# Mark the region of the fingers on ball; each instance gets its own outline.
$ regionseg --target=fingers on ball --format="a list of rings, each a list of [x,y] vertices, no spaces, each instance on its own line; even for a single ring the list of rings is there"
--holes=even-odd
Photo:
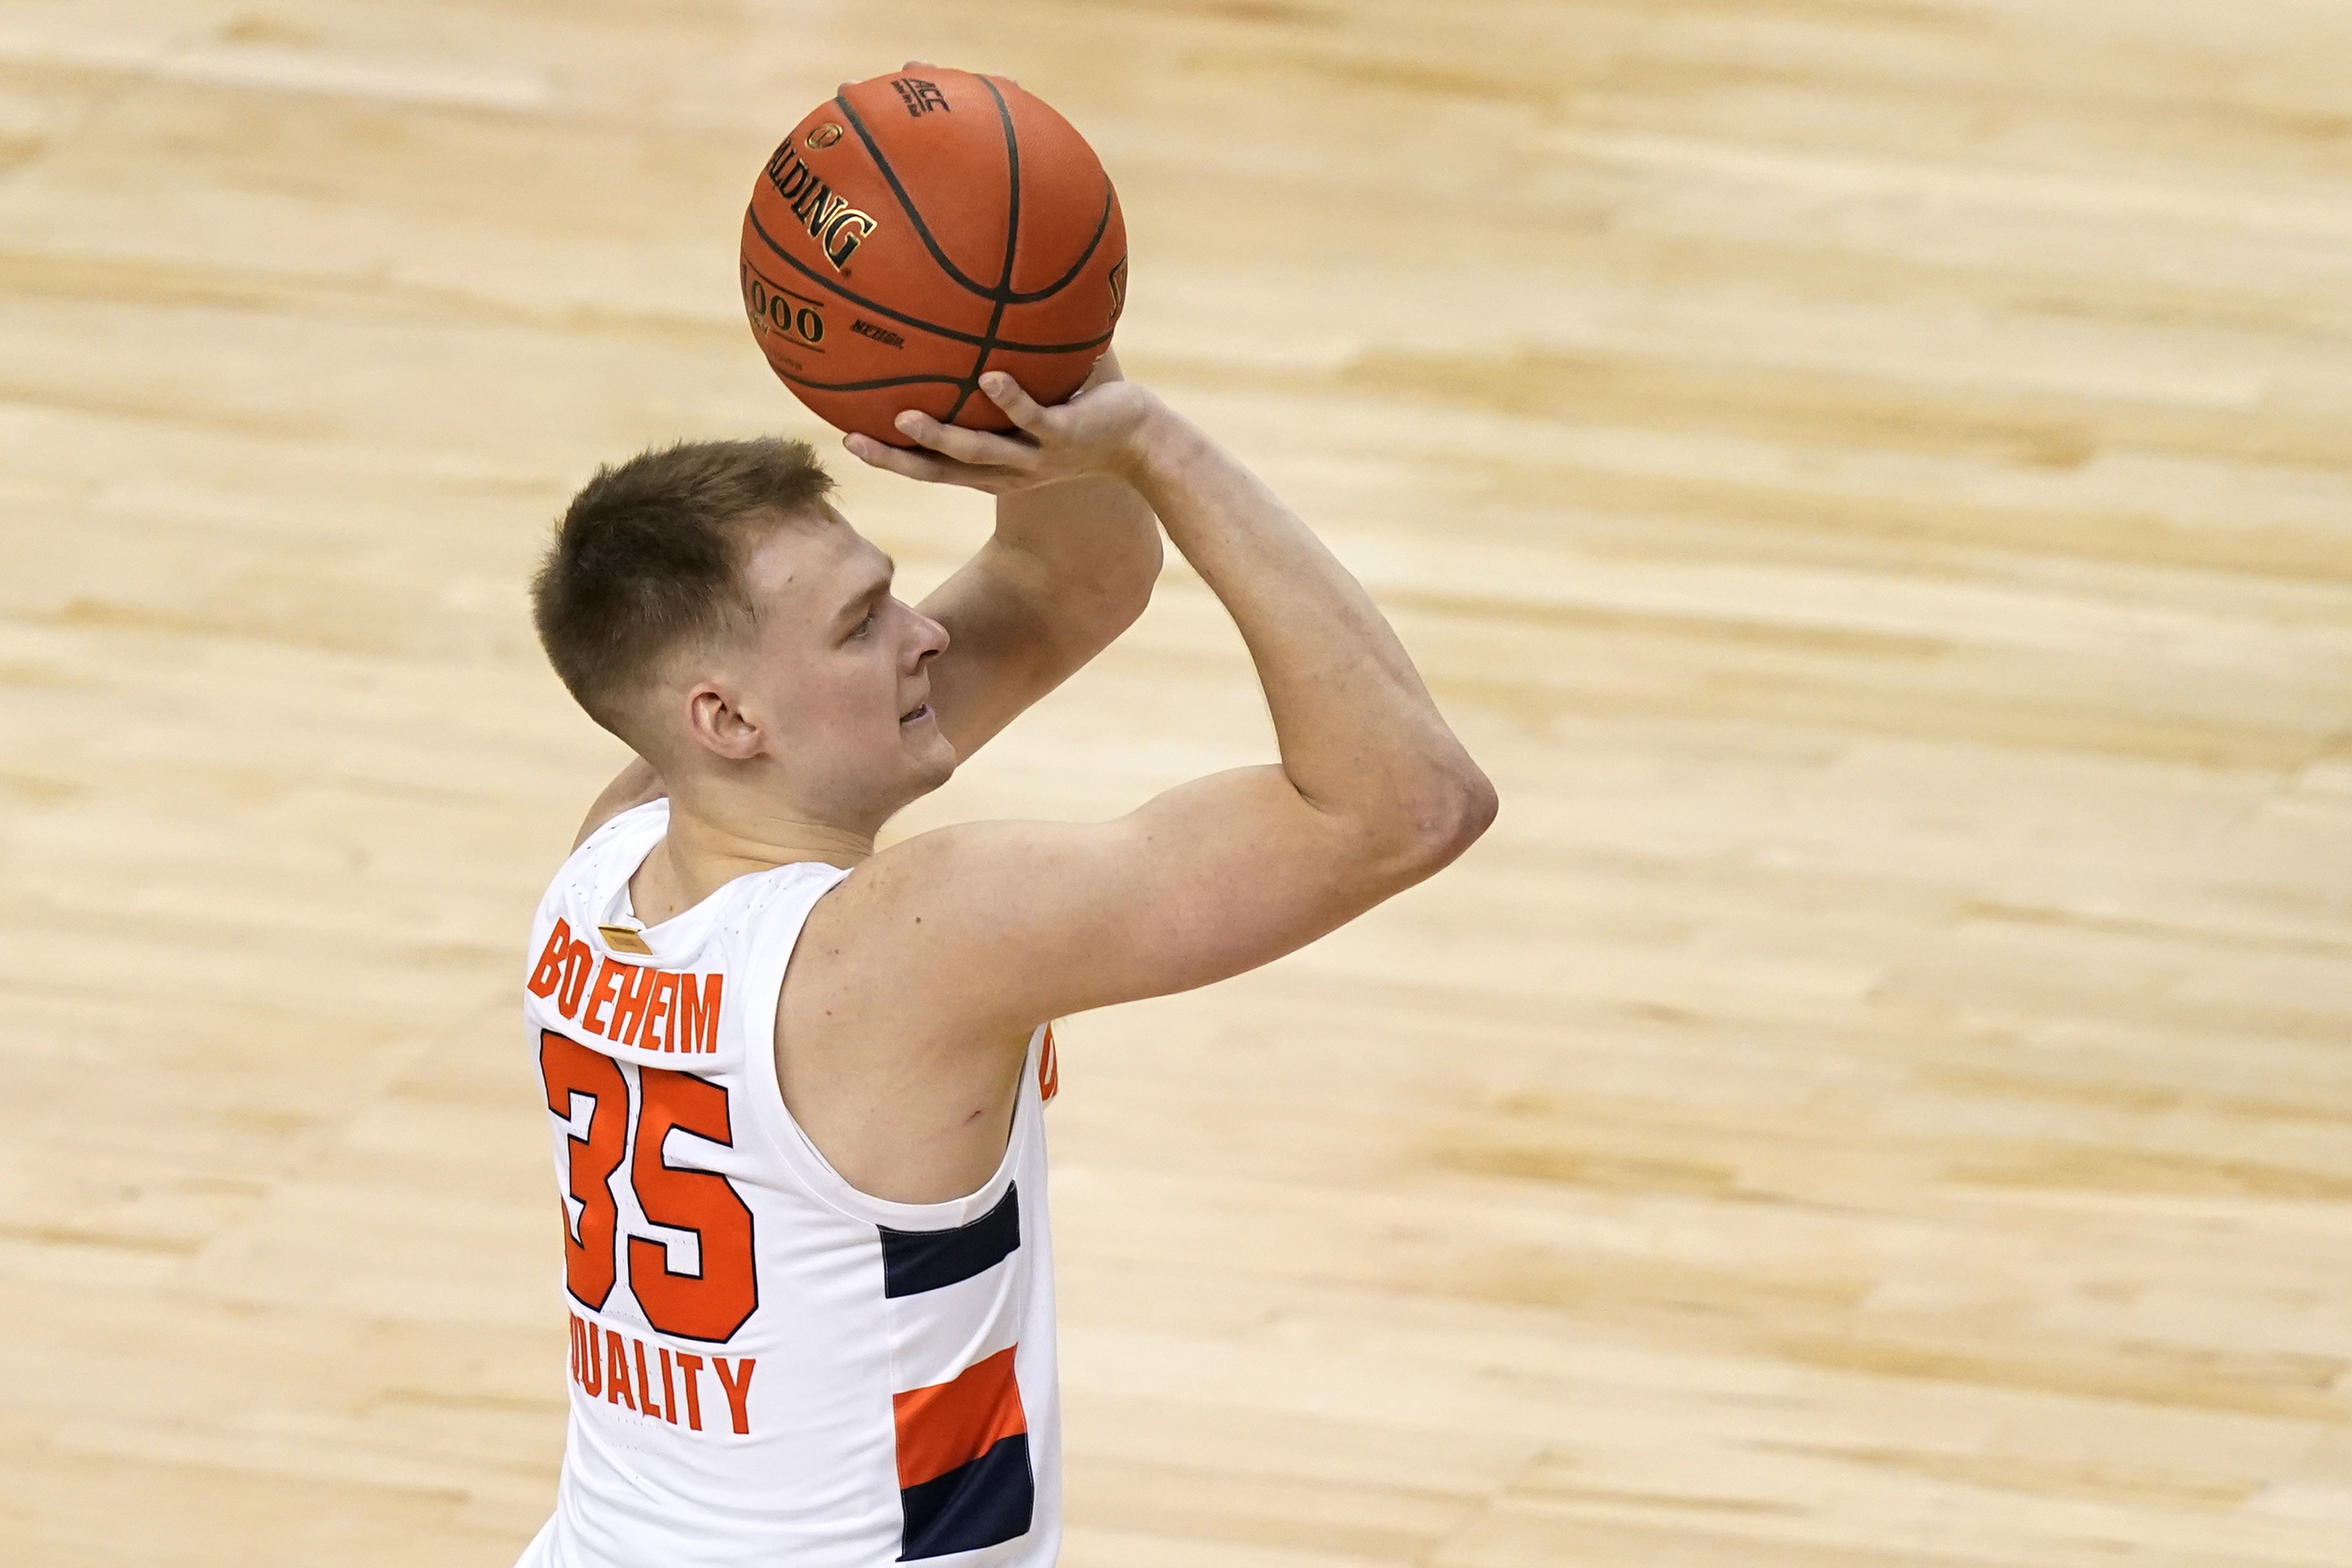
[[[845,438],[845,444],[854,455],[871,466],[908,477],[921,479],[938,478],[945,465],[939,459],[922,452],[894,446],[862,434],[853,434]]]
[[[927,421],[919,431],[908,431],[921,445],[965,464],[1018,468],[1024,466],[1034,449],[997,434]]]
[[[982,392],[1024,431],[1036,434],[1044,411],[1009,373],[992,371],[980,379]]]

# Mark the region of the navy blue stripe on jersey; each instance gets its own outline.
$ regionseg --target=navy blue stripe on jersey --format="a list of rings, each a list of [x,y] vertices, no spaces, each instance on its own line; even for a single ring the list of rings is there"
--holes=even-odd
[[[905,1297],[943,1288],[968,1280],[1003,1260],[1021,1246],[1017,1186],[1010,1185],[1001,1202],[985,1216],[964,1226],[936,1231],[903,1231],[880,1227],[887,1298]]]
[[[904,1517],[901,1563],[977,1550],[1017,1538],[1031,1530],[1035,1493],[1025,1432],[1002,1438],[981,1457],[926,1482],[900,1490]]]

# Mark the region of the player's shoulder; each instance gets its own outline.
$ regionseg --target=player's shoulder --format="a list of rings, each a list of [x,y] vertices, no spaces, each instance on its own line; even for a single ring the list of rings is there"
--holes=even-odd
[[[928,831],[876,852],[857,863],[824,899],[811,924],[848,932],[877,925],[893,925],[902,915],[910,926],[929,915],[935,921],[940,910],[960,901],[965,881],[989,859],[990,824],[966,823]]]
[[[813,910],[802,951],[825,967],[877,977],[921,976],[928,989],[989,988],[989,978],[1021,945],[1025,931],[1055,901],[1053,890],[1072,844],[1103,830],[1101,825],[990,820],[929,830],[877,852],[856,866]]]
[[[670,802],[664,797],[616,809],[599,820],[585,823],[567,860],[571,862],[602,858],[622,843],[652,834],[656,837],[667,828]]]
[[[584,833],[552,873],[543,904],[551,906],[574,894],[591,895],[615,869],[614,860],[625,860],[630,873],[667,829],[668,805],[666,798],[619,810]]]
[[[1052,897],[1039,895],[1038,862],[1059,834],[1079,830],[1075,824],[986,821],[957,824],[913,835],[863,860],[814,903],[795,945],[785,985],[801,998],[796,1013],[804,1032],[824,1016],[859,1019],[861,1039],[880,1033],[898,1043],[1019,1036],[1045,1019],[1024,998],[1024,977],[1036,962],[1034,924]],[[785,1010],[779,1009],[779,1039],[786,1028]]]
[[[1007,895],[1031,890],[1120,831],[1118,823],[1078,823],[1045,821],[999,820],[960,823],[927,831],[876,852],[852,871],[836,894],[844,908],[888,906],[902,904],[936,904],[944,907],[965,908],[1000,904]]]

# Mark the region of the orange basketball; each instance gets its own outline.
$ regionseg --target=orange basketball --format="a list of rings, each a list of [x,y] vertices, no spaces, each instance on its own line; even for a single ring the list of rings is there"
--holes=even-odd
[[[890,420],[913,407],[950,423],[1001,431],[1009,423],[976,384],[984,370],[1009,371],[1037,402],[1055,404],[1075,392],[1108,343],[1124,302],[1128,247],[1116,193],[1087,142],[1050,107],[1005,78],[926,67],[846,85],[797,124],[760,174],[744,219],[740,273],[749,320],[771,367],[801,401],[832,425],[905,446]]]

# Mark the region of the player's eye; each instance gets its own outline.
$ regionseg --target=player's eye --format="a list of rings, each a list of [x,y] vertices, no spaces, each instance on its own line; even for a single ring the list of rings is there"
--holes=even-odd
[[[851,634],[854,637],[863,637],[872,629],[876,621],[876,613],[870,610],[857,624]]]

